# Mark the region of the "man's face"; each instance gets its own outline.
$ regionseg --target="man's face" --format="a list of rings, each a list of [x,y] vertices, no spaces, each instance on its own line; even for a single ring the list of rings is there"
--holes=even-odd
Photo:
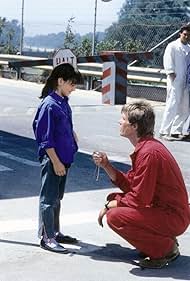
[[[180,32],[180,37],[181,43],[185,44],[185,45],[189,43],[190,43],[190,31],[186,30],[184,30],[181,34]]]
[[[130,123],[129,122],[127,114],[123,113],[121,115],[121,119],[119,120],[120,128],[120,135],[122,136],[130,139],[134,137],[135,136],[137,136],[137,125],[133,124],[133,125]]]

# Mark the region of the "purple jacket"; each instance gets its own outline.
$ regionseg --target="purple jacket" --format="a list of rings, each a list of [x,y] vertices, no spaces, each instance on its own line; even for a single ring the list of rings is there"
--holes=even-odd
[[[63,164],[71,164],[74,159],[74,155],[78,149],[78,147],[73,134],[72,111],[68,103],[68,97],[61,97],[54,92],[52,92],[43,100],[38,108],[36,115],[33,122],[33,128],[35,136],[38,146],[38,152],[39,158],[46,154],[46,149],[50,148],[54,148],[58,157]]]

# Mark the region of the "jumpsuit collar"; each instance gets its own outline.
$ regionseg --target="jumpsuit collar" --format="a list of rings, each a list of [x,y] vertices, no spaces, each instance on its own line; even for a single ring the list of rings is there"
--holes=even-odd
[[[146,137],[141,137],[135,147],[135,149],[133,153],[131,154],[130,155],[132,161],[133,163],[139,150],[141,150],[141,149],[145,144],[148,140],[152,140],[155,138],[152,136],[144,136]]]

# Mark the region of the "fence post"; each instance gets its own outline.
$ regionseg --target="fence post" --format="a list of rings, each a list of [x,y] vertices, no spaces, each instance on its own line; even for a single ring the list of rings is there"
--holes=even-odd
[[[20,80],[21,78],[21,68],[19,67],[17,67],[15,68],[16,72],[16,80]]]

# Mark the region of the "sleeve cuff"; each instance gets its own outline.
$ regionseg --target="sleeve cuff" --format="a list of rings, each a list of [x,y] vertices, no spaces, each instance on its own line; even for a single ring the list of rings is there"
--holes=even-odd
[[[45,149],[51,148],[55,148],[55,147],[54,143],[50,142],[43,142],[39,145],[41,145],[41,148],[47,150]]]

